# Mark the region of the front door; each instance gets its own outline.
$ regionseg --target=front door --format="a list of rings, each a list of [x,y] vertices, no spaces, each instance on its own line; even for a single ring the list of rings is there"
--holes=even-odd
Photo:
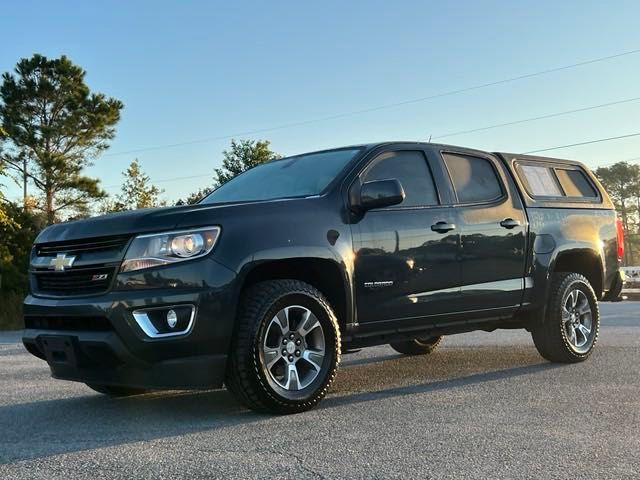
[[[398,179],[402,185],[406,196],[402,203],[392,207],[370,210],[352,225],[354,242],[355,262],[356,299],[359,323],[364,324],[399,319],[424,319],[454,311],[460,284],[460,270],[457,260],[459,249],[459,232],[456,225],[456,214],[449,204],[449,192],[438,192],[434,178],[442,175],[441,166],[436,162],[431,163],[423,150],[397,150],[382,153],[371,161],[360,176],[360,182],[388,179]]]

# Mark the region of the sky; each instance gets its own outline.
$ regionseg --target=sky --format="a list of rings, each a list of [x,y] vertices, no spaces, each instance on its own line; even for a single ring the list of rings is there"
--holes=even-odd
[[[0,72],[11,71],[19,59],[37,52],[53,58],[64,54],[87,71],[86,80],[92,90],[120,99],[125,106],[111,147],[86,173],[99,178],[108,193],[117,194],[125,167],[136,157],[154,182],[165,191],[164,196],[169,202],[212,183],[213,169],[219,166],[230,137],[271,140],[273,150],[285,155],[352,144],[394,140],[432,140],[492,151],[522,152],[640,132],[640,100],[520,124],[440,138],[446,134],[640,97],[640,51],[616,58],[436,98],[427,97],[640,49],[640,1],[377,1],[270,2],[64,1],[49,2],[24,0],[4,4],[1,15]],[[640,136],[619,140],[550,151],[546,155],[580,160],[592,167],[640,157]],[[9,198],[17,198],[21,190],[3,179]]]

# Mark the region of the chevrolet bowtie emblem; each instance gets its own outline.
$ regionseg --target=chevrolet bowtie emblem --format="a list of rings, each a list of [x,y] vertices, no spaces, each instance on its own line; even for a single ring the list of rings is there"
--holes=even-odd
[[[63,272],[67,268],[71,268],[76,258],[75,256],[66,256],[66,254],[57,254],[57,256],[50,261],[49,265],[49,269],[52,269],[58,272]]]

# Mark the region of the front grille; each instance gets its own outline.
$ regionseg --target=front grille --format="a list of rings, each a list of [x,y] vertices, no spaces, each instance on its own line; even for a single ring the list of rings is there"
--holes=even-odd
[[[95,295],[106,293],[109,289],[116,274],[116,270],[124,255],[130,236],[114,236],[63,241],[36,244],[32,254],[31,265],[31,287],[34,294],[47,296],[64,297]],[[68,263],[61,272],[54,270],[55,260],[62,256],[62,263],[67,259]]]
[[[104,317],[88,317],[82,316],[78,317],[40,316],[25,316],[25,327],[28,329],[51,330],[70,331],[107,331],[111,330],[111,323]]]
[[[129,236],[114,236],[112,237],[104,237],[100,238],[58,242],[36,245],[36,254],[39,256],[54,256],[60,253],[70,254],[89,253],[112,250],[122,250],[129,240]]]
[[[42,270],[33,272],[36,281],[37,291],[44,294],[59,296],[66,296],[87,295],[104,293],[108,290],[115,273],[115,267],[94,267],[90,268],[76,268],[62,272],[46,271]]]

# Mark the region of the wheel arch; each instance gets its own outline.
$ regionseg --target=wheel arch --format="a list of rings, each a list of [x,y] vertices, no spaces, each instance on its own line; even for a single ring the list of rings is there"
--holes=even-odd
[[[574,249],[562,250],[555,255],[550,266],[549,273],[568,272],[578,273],[584,276],[590,283],[598,299],[601,299],[604,291],[604,266],[602,258],[597,252],[592,249],[586,248]]]
[[[240,273],[240,285],[237,298],[241,298],[243,292],[256,283],[267,280],[286,279],[298,280],[309,284],[318,289],[326,298],[333,309],[338,321],[341,331],[344,333],[347,326],[353,322],[353,301],[348,274],[343,265],[332,259],[311,257],[295,257],[291,258],[256,261],[245,266]]]

